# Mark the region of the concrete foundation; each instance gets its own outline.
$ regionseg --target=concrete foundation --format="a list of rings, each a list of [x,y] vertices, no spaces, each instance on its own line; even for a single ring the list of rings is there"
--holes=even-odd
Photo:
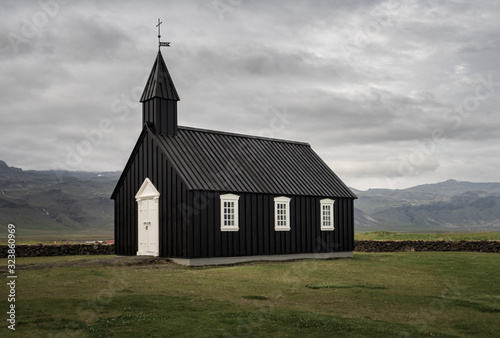
[[[331,253],[309,253],[299,254],[277,255],[262,255],[248,256],[226,257],[202,258],[169,258],[174,262],[178,264],[189,266],[223,265],[226,265],[240,263],[255,261],[284,261],[289,260],[312,259],[324,259],[347,258],[353,258],[353,252],[333,252]]]

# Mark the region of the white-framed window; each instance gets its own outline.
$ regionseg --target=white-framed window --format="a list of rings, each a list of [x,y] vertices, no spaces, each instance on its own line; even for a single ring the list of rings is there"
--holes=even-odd
[[[226,194],[220,195],[221,215],[221,231],[239,231],[238,216],[238,206],[239,196],[232,194]]]
[[[321,229],[323,231],[331,231],[335,229],[334,226],[334,205],[335,201],[331,199],[321,199],[320,201]]]
[[[275,212],[275,231],[290,231],[290,202],[291,198],[286,197],[282,196],[283,197],[278,197],[274,198]]]

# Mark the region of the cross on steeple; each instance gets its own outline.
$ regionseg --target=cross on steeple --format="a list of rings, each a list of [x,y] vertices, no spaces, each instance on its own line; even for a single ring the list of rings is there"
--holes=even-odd
[[[161,46],[166,47],[170,47],[170,42],[161,42],[160,40],[161,36],[160,29],[160,25],[163,23],[159,20],[161,19],[158,19],[158,24],[155,26],[158,27],[158,34],[159,50]]]
[[[160,44],[161,33],[160,32],[160,26],[162,23],[158,17],[158,24],[155,26],[158,27],[158,38]]]

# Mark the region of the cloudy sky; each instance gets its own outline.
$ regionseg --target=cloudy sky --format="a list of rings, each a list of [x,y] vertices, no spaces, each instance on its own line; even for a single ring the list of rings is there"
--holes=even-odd
[[[500,1],[266,1],[242,0],[132,1],[2,0],[0,4],[0,160],[24,169],[60,169],[93,171],[122,170],[141,130],[141,108],[139,99],[157,53],[157,18],[162,20],[162,40],[172,42],[162,52],[181,99],[178,105],[180,125],[309,142],[313,148],[348,185],[357,189],[380,188],[401,188],[451,179],[474,181],[500,181],[500,108]]]

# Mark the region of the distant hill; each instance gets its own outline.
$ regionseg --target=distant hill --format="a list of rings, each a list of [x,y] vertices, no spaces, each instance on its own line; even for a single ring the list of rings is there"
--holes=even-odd
[[[500,183],[481,183],[461,182],[453,180],[449,180],[441,183],[423,185],[401,190],[379,189],[370,189],[366,191],[352,190],[359,198],[355,203],[356,209],[355,213],[356,231],[392,230],[397,231],[485,231],[500,230]]]
[[[10,167],[4,162],[0,160],[0,228],[4,228],[10,223],[15,223],[18,237],[36,240],[49,239],[96,239],[113,238],[113,201],[109,199],[111,193],[119,177],[120,172],[79,172],[53,171],[24,171],[18,168]]]
[[[113,202],[110,197],[121,172],[24,171],[18,168],[10,167],[4,162],[0,160],[0,229],[6,235],[6,227],[10,222],[16,225],[17,235],[24,239],[36,240],[91,239],[113,239]],[[441,183],[422,185],[402,190],[374,189],[363,191],[352,189],[359,199],[355,201],[355,231],[376,231],[380,230],[397,231],[500,231],[500,183],[474,183],[449,180]]]

